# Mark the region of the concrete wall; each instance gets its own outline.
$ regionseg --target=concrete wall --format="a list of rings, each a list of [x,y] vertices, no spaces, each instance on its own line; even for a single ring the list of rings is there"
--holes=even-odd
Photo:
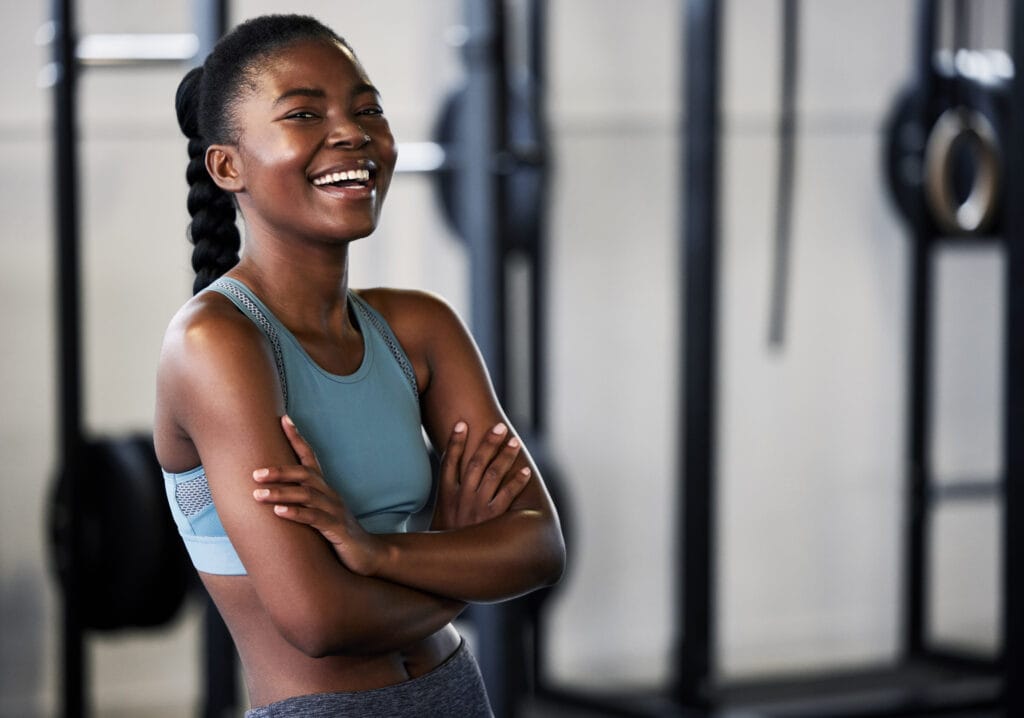
[[[911,0],[821,0],[803,4],[794,228],[787,340],[781,352],[765,345],[774,190],[779,37],[776,0],[739,0],[726,4],[720,332],[718,663],[724,675],[738,675],[888,660],[897,646],[901,576],[907,251],[904,233],[881,184],[882,118],[909,72],[913,17]],[[575,538],[569,573],[550,610],[549,665],[556,679],[577,684],[651,683],[668,675],[672,632],[679,340],[680,148],[680,3],[675,0],[555,0],[550,3],[550,105],[556,167],[551,218],[550,395],[552,449],[572,496]],[[0,716],[51,715],[56,704],[58,603],[46,555],[42,515],[56,465],[50,99],[35,80],[48,55],[32,41],[47,12],[44,4],[8,3],[1,10],[0,177],[0,312],[12,340],[0,355],[0,449],[6,476],[0,510]],[[89,71],[81,87],[86,426],[103,435],[150,426],[154,364],[165,322],[189,293],[183,147],[170,109],[180,70]],[[938,348],[935,468],[943,479],[999,473],[1001,257],[994,251],[948,250],[937,259]],[[268,11],[309,11],[348,36],[381,90],[398,138],[425,141],[444,93],[459,80],[459,54],[445,41],[462,13],[459,0],[355,2],[235,0],[235,20]],[[101,715],[183,715],[198,698],[198,612],[191,606],[169,630],[90,639],[91,685]],[[467,311],[466,258],[439,216],[429,179],[405,175],[394,181],[381,229],[353,250],[353,283],[416,286],[441,292]],[[998,641],[997,511],[985,503],[941,510],[936,528],[935,633],[959,643],[990,646]],[[79,4],[82,32],[185,31],[189,26],[188,4],[95,0]],[[1000,3],[978,4],[985,41],[1002,42]]]

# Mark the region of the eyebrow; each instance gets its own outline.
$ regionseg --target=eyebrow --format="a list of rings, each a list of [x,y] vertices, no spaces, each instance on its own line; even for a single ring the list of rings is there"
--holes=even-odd
[[[295,87],[287,90],[278,97],[274,102],[275,106],[292,97],[308,97],[322,99],[326,97],[325,91],[319,88],[307,87]],[[379,92],[376,87],[368,83],[360,83],[354,87],[351,93],[352,97],[366,93],[371,93],[379,96]]]

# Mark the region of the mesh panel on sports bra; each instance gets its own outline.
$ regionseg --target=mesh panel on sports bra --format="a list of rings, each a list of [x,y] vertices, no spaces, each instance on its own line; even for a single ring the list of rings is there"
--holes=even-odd
[[[190,518],[198,514],[213,502],[205,472],[192,479],[179,483],[175,487],[175,498],[179,508],[185,517]]]

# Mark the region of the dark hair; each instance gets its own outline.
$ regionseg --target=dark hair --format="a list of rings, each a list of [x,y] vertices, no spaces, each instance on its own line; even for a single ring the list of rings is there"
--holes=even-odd
[[[236,213],[234,198],[215,184],[206,169],[205,154],[210,144],[232,144],[237,141],[238,133],[236,110],[238,102],[246,90],[255,88],[256,77],[277,50],[305,40],[320,40],[349,46],[341,37],[312,17],[297,15],[265,15],[242,23],[221,39],[202,65],[188,72],[177,88],[175,103],[179,127],[188,140],[189,163],[185,175],[190,186],[187,203],[191,218],[188,234],[193,245],[192,264],[196,274],[192,292],[197,293],[234,266],[239,260],[240,236],[235,223]]]

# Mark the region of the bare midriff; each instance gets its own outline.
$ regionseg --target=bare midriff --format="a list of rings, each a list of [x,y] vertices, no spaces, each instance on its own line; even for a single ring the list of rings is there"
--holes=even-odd
[[[221,613],[231,633],[241,660],[252,707],[261,706],[295,696],[329,692],[369,690],[394,685],[430,672],[453,654],[462,639],[451,624],[432,635],[401,650],[378,655],[312,657],[300,651],[280,634],[263,607],[247,576],[199,575]]]

